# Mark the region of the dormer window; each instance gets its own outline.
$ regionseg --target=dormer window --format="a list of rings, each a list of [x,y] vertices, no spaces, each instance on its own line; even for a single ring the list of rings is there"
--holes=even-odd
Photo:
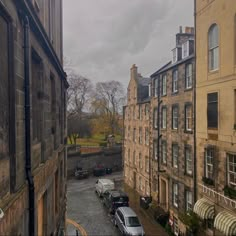
[[[176,63],[178,60],[178,48],[175,48],[171,51],[173,52],[173,56],[172,63]]]
[[[182,44],[182,57],[183,59],[189,56],[189,41],[186,41],[186,42]]]

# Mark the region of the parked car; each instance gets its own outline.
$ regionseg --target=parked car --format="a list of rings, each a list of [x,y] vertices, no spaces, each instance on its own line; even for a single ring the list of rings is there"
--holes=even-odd
[[[100,165],[96,166],[93,170],[93,175],[99,177],[99,176],[103,176],[107,174],[111,174],[112,172],[112,168],[103,166],[104,165]]]
[[[78,167],[77,169],[76,167],[75,173],[75,177],[78,179],[88,178],[89,175],[89,171],[87,170],[81,169],[83,168]]]
[[[93,170],[93,175],[97,177],[102,176],[104,176],[106,174],[106,170],[104,166],[103,165],[100,165],[96,166]]]
[[[122,207],[118,208],[115,214],[114,221],[115,226],[117,226],[123,235],[142,236],[146,235],[145,234],[143,227],[140,222],[135,212],[129,207]]]
[[[97,193],[99,197],[103,197],[104,192],[107,190],[111,190],[115,189],[115,186],[114,181],[113,181],[109,179],[98,179],[96,182],[95,186],[95,190]]]
[[[103,197],[103,204],[108,208],[110,213],[113,214],[114,214],[117,208],[120,207],[125,206],[129,206],[129,198],[127,194],[120,190],[108,190],[104,192]]]

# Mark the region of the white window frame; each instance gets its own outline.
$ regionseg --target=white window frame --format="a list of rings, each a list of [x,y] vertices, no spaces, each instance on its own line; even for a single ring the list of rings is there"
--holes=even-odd
[[[149,97],[151,97],[151,84],[149,84],[148,87]]]
[[[189,40],[187,41],[186,42],[182,44],[182,59],[183,59],[189,56]]]
[[[176,63],[178,60],[178,48],[174,48],[172,51],[173,54],[172,63]]]
[[[161,149],[162,153],[162,162],[163,164],[167,164],[167,145],[166,141],[162,141],[162,151]]]
[[[157,97],[158,95],[158,81],[157,77],[154,81],[154,97]]]
[[[179,149],[177,144],[173,144],[172,147],[172,156],[173,166],[174,168],[178,168],[178,159]]]
[[[162,96],[165,96],[167,93],[167,78],[166,74],[162,76]]]
[[[206,149],[205,154],[205,170],[206,178],[213,179],[214,171],[214,163],[213,165],[214,161],[213,151],[210,147],[209,149]],[[211,174],[211,175],[209,174],[210,172]]]
[[[172,109],[172,129],[177,130],[178,128],[178,106],[173,106]]]
[[[172,91],[173,93],[177,93],[178,91],[178,71],[176,68],[173,72],[172,77]]]
[[[185,88],[188,89],[192,88],[193,82],[193,67],[192,63],[190,63],[186,65],[186,69],[185,74],[186,72],[185,79]]]
[[[185,158],[186,168],[186,172],[188,175],[192,175],[193,173],[192,156],[191,149],[189,147],[185,147]]]
[[[208,37],[208,48],[209,66],[209,71],[213,71],[218,69],[219,67],[219,35],[218,26],[215,24],[214,24],[209,28]],[[213,41],[215,41],[215,45],[214,43]]]
[[[158,118],[157,120],[158,116],[158,113],[157,108],[154,108],[154,128],[157,129],[158,127],[158,122],[157,124]]]
[[[157,160],[158,158],[158,154],[157,145],[157,141],[155,140],[153,141],[154,145],[153,144],[154,152],[154,159]]]
[[[186,131],[192,131],[192,106],[193,105],[189,104],[185,106],[185,127]]]
[[[186,211],[192,211],[193,207],[193,200],[192,202],[193,198],[192,192],[187,190],[186,193]]]
[[[227,172],[228,176],[228,185],[232,187],[236,187],[236,154],[229,154],[228,152],[227,157],[227,168],[228,174]],[[231,181],[232,177],[231,179],[232,176],[234,180],[234,182]]]
[[[162,107],[162,129],[166,129],[167,127],[167,108],[166,107]],[[165,110],[165,113],[163,113],[163,110]]]
[[[173,205],[178,208],[178,196],[179,198],[178,193],[178,184],[177,183],[173,183]]]

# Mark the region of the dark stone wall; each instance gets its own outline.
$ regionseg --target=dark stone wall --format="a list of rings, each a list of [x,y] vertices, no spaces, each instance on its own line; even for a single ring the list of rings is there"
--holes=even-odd
[[[114,170],[118,170],[122,169],[122,154],[115,154],[105,155],[102,153],[100,154],[93,154],[85,156],[68,156],[67,161],[67,173],[68,177],[70,177],[74,176],[74,171],[77,165],[78,165],[84,169],[87,169],[92,172],[93,168],[98,165],[100,164],[105,166],[106,167],[113,168]]]

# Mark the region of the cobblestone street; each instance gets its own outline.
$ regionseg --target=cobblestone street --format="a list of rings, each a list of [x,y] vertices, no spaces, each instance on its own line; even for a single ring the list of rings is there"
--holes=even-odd
[[[97,179],[98,178],[93,177],[83,180],[72,179],[68,181],[67,194],[67,218],[74,221],[82,227],[86,231],[87,235],[92,236],[99,235],[103,236],[110,235],[120,235],[118,229],[113,225],[112,218],[107,211],[94,191],[94,186]],[[143,210],[140,209],[139,204],[139,198],[137,194],[129,188],[125,187],[125,191],[128,193],[130,200],[130,205],[135,211],[138,215],[145,229],[146,235],[158,235],[163,236],[167,235],[161,226],[160,226],[152,220],[150,220]],[[104,177],[116,180],[117,184],[117,188],[123,188],[122,173],[115,173]],[[72,224],[67,224],[67,232],[68,236],[76,235],[76,229]],[[82,234],[78,231],[80,236]]]

